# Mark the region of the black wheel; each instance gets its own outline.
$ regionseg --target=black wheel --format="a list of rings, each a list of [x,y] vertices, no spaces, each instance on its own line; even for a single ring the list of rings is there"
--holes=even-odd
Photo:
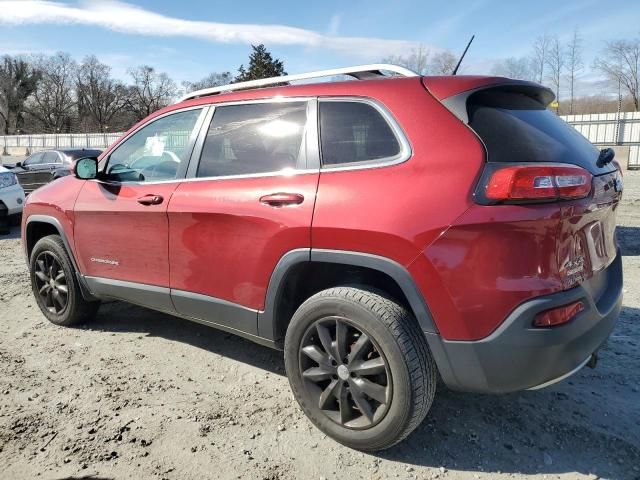
[[[57,325],[68,326],[92,319],[95,315],[99,306],[99,302],[89,302],[84,299],[80,290],[73,266],[66,251],[63,241],[58,235],[50,235],[39,240],[34,247],[30,257],[30,273],[33,292],[39,307],[47,319]]]
[[[379,450],[390,447],[403,439],[421,423],[428,411],[435,395],[436,368],[423,334],[413,316],[397,303],[376,293],[353,287],[336,287],[318,293],[303,303],[295,313],[288,328],[285,341],[285,365],[293,392],[302,409],[318,428],[336,440],[350,447],[362,450]]]

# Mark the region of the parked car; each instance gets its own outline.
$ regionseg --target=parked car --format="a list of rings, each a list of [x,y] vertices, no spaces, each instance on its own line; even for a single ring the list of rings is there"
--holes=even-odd
[[[22,212],[25,196],[22,187],[20,186],[14,173],[0,164],[0,234],[8,233],[10,225],[19,223],[19,218]]]
[[[31,155],[22,162],[15,164],[13,171],[17,176],[19,182],[27,195],[36,189],[56,179],[70,174],[70,169],[73,162],[78,159],[89,156],[97,157],[103,151],[96,149],[84,149],[76,148],[74,149],[48,150],[38,152]]]
[[[546,107],[555,95],[536,83],[493,77],[422,77],[400,66],[373,65],[242,83],[198,91],[142,121],[97,159],[82,159],[75,164],[74,173],[34,192],[27,200],[22,232],[35,298],[44,315],[56,325],[70,325],[92,318],[101,299],[115,298],[209,325],[284,351],[285,367],[295,398],[313,423],[330,437],[355,449],[379,450],[399,442],[421,423],[433,403],[438,375],[452,389],[471,392],[500,393],[540,388],[570,376],[586,364],[595,366],[596,353],[614,328],[622,303],[621,259],[615,236],[616,209],[622,193],[622,176],[610,150],[600,151]],[[291,81],[348,74],[357,80],[285,85]]]

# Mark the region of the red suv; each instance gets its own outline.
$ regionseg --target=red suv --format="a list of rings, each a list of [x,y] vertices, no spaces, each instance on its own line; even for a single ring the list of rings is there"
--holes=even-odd
[[[31,193],[24,212],[22,231],[35,299],[45,316],[56,325],[70,325],[95,315],[100,299],[115,298],[200,322],[284,351],[286,369],[295,398],[313,423],[337,441],[360,450],[384,449],[400,441],[419,425],[433,403],[438,375],[449,388],[473,392],[501,393],[542,387],[566,377],[591,361],[616,324],[622,297],[621,259],[615,240],[615,217],[622,190],[621,174],[610,150],[599,151],[546,107],[554,94],[538,84],[493,77],[423,77],[398,66],[372,65],[248,82],[199,91],[145,119],[99,157],[76,161],[73,174]],[[356,79],[289,85],[290,81],[342,75]]]

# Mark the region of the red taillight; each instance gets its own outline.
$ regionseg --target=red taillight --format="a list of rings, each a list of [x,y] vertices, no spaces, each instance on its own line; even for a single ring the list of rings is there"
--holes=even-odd
[[[534,318],[533,325],[535,327],[548,327],[557,326],[568,322],[580,312],[584,310],[584,305],[582,301],[577,301],[570,304],[558,307],[541,312]]]
[[[485,187],[485,195],[487,199],[495,201],[518,200],[576,199],[586,197],[591,192],[592,176],[586,169],[575,166],[563,164],[552,164],[548,165],[526,165],[508,166],[494,171]]]

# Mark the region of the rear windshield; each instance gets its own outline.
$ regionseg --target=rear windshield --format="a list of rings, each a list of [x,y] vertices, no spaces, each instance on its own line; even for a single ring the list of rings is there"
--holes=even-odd
[[[558,162],[575,164],[597,174],[606,173],[613,165],[601,169],[595,165],[600,151],[577,131],[536,100],[522,93],[487,90],[472,95],[467,102],[470,126],[484,142],[487,149],[488,161],[493,162]]]
[[[72,160],[89,157],[95,157],[99,156],[102,152],[101,150],[90,150],[89,149],[85,150],[62,151]]]

